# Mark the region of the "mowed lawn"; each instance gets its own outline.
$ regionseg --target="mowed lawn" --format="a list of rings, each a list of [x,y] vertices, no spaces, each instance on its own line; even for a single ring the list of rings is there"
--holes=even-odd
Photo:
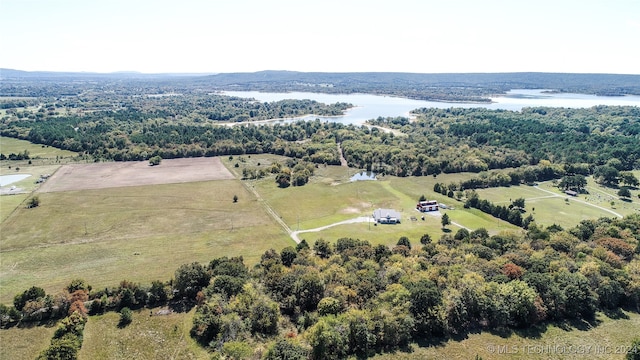
[[[243,256],[248,265],[255,264],[268,248],[281,249],[294,243],[238,180],[215,181],[48,193],[39,193],[41,206],[31,209],[20,207],[3,222],[0,237],[0,302],[10,303],[14,295],[32,286],[39,286],[52,293],[58,292],[73,278],[83,278],[95,288],[115,286],[123,279],[145,283],[155,280],[170,280],[179,265],[196,261],[205,263],[220,256]],[[234,195],[238,196],[238,203],[233,202]]]

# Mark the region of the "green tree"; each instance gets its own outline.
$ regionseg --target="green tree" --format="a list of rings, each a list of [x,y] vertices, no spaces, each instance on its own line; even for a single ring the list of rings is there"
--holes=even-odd
[[[317,239],[315,243],[313,248],[315,252],[319,257],[323,258],[327,258],[332,254],[332,250],[331,245],[330,243],[323,239]]]
[[[293,286],[293,292],[296,298],[298,304],[303,311],[312,311],[316,310],[317,305],[322,298],[324,294],[325,285],[318,272],[310,270],[302,274],[295,282]]]
[[[512,207],[520,208],[524,208],[525,206],[525,199],[523,198],[518,198],[514,200],[513,199],[511,206],[512,204]]]
[[[463,228],[462,228],[458,230],[454,236],[454,239],[457,240],[462,240],[469,239],[470,233],[467,229]]]
[[[636,187],[640,185],[640,181],[638,179],[632,172],[628,171],[624,171],[620,172],[620,179],[622,183],[628,186],[632,187]]]
[[[318,313],[320,316],[331,315],[336,315],[342,311],[342,305],[341,301],[335,298],[331,297],[323,297],[318,304]]]
[[[598,182],[603,183],[609,185],[617,184],[619,180],[619,171],[615,167],[604,165],[596,168],[594,172],[594,178],[596,178]]]
[[[432,240],[430,235],[425,233],[425,234],[422,235],[420,239],[420,243],[424,245],[431,243]]]
[[[446,213],[442,215],[441,222],[443,230],[445,227],[446,229],[446,226],[451,224],[450,218],[449,217]]]
[[[233,202],[236,203],[237,203],[238,199],[238,197],[239,196],[235,195],[233,197]]]
[[[625,187],[621,187],[617,193],[618,196],[626,198],[630,198],[631,197],[631,193],[629,189],[630,188]]]
[[[291,171],[289,168],[285,168],[281,170],[281,172],[276,175],[275,180],[279,187],[284,188],[288,188],[291,184]]]
[[[405,236],[401,236],[403,237],[400,237],[396,245],[401,246],[405,246],[409,249],[411,249],[411,245],[410,240]]]
[[[348,327],[340,322],[337,318],[331,317],[322,317],[317,323],[307,330],[306,335],[308,341],[312,348],[311,353],[311,358],[315,360],[334,360],[346,358],[349,350],[348,345]]]
[[[432,335],[437,334],[441,331],[441,326],[436,309],[437,306],[441,304],[442,298],[440,292],[435,284],[431,280],[422,279],[415,282],[408,283],[404,286],[410,291],[409,299],[410,303],[409,310],[414,317],[416,322],[416,330],[425,335]]]
[[[156,280],[153,281],[149,290],[149,295],[147,301],[149,306],[154,306],[166,303],[168,299],[168,290],[164,283],[160,281]]]
[[[69,293],[73,293],[78,290],[86,291],[87,292],[91,291],[91,286],[88,285],[84,279],[80,279],[78,278],[73,280],[68,284],[66,288]]]
[[[267,335],[273,335],[278,333],[278,322],[280,318],[280,311],[278,303],[274,302],[266,296],[258,300],[251,306],[249,317],[252,332]]]
[[[288,267],[290,267],[297,256],[297,252],[293,247],[289,246],[287,247],[286,247],[282,250],[280,255],[281,255],[282,264]]]
[[[310,248],[306,240],[304,239],[302,239],[296,246],[296,251],[299,252],[302,250],[308,249]]]
[[[74,360],[78,359],[78,352],[80,348],[79,341],[72,336],[56,339],[52,339],[51,343],[48,348],[41,353],[37,359],[40,360]]]
[[[34,286],[20,294],[16,295],[14,298],[14,306],[17,311],[22,311],[26,303],[30,301],[35,301],[44,298],[46,294],[43,288]]]
[[[197,293],[205,287],[209,285],[210,277],[206,270],[201,264],[194,262],[195,263],[181,265],[175,272],[174,288],[177,290],[177,295],[191,300],[194,300]]]
[[[309,355],[309,349],[297,342],[293,340],[285,339],[279,339],[269,347],[264,357],[265,360],[304,360],[308,359]]]

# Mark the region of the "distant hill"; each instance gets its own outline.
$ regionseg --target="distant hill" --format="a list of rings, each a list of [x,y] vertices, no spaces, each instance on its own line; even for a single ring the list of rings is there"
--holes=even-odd
[[[483,89],[489,92],[502,92],[513,89],[548,89],[563,92],[574,92],[604,95],[624,95],[631,94],[640,95],[640,75],[602,74],[544,73],[450,73],[435,74],[375,72],[363,73],[333,73],[276,71],[263,71],[251,73],[222,73],[194,80],[225,88],[234,87],[245,89],[270,89],[274,90],[283,89],[307,91],[311,88],[324,92],[363,91],[387,89],[389,90],[422,91],[432,88],[458,88]]]
[[[530,72],[514,73],[450,73],[432,74],[389,72],[359,72],[337,73],[281,71],[264,71],[244,73],[194,74],[179,73],[149,74],[134,72],[101,73],[28,71],[8,69],[0,69],[0,78],[4,83],[27,82],[32,84],[39,82],[73,83],[79,81],[113,81],[125,86],[127,81],[142,82],[169,88],[173,91],[192,91],[243,90],[282,92],[364,93],[399,96],[423,100],[487,102],[492,95],[501,94],[512,89],[547,89],[552,91],[591,94],[609,96],[640,95],[640,75],[605,74],[543,73]]]

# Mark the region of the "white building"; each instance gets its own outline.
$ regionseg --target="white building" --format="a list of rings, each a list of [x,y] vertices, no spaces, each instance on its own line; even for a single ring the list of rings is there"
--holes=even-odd
[[[399,212],[395,210],[391,209],[377,209],[373,212],[373,216],[376,222],[382,224],[395,224],[401,222],[401,216]]]

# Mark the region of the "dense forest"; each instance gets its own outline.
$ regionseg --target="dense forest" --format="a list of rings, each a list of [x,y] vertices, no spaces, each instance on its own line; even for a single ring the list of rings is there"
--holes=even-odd
[[[0,305],[0,322],[4,326],[62,318],[49,347],[43,351],[42,358],[55,358],[56,354],[77,352],[82,343],[82,332],[88,316],[110,311],[120,311],[120,326],[127,326],[132,317],[131,310],[167,305],[177,312],[196,308],[190,335],[211,352],[223,354],[265,344],[264,359],[338,359],[353,355],[362,358],[379,353],[407,350],[410,343],[435,344],[478,330],[508,332],[550,322],[566,323],[568,327],[581,322],[594,323],[597,310],[615,318],[621,309],[640,312],[640,263],[636,255],[640,250],[640,215],[634,215],[621,219],[586,220],[568,230],[556,225],[544,228],[533,225],[525,232],[504,232],[491,237],[485,229],[459,231],[433,240],[427,234],[418,239],[399,238],[396,247],[376,246],[358,238],[341,238],[334,245],[320,238],[309,245],[305,240],[295,247],[266,251],[255,268],[247,268],[241,257],[212,259],[208,264],[193,263],[180,266],[172,279],[143,284],[122,280],[118,286],[97,290],[80,279],[72,280],[62,294],[46,294],[42,288],[32,287],[15,296],[13,306]]]

